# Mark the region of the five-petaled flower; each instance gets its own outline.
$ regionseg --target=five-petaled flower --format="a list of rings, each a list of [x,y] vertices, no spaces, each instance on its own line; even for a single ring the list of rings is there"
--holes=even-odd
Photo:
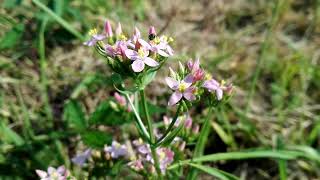
[[[42,179],[40,180],[64,180],[68,179],[72,180],[76,179],[74,177],[70,176],[70,174],[68,170],[66,170],[64,166],[61,166],[57,168],[57,169],[53,167],[48,167],[47,172],[42,170],[36,170],[37,175]]]
[[[167,85],[173,90],[175,91],[171,96],[169,101],[167,105],[172,106],[179,102],[182,98],[183,96],[186,100],[191,101],[192,101],[196,99],[195,95],[194,95],[196,88],[192,86],[191,87],[193,80],[192,75],[187,75],[182,81],[178,81],[170,77],[167,77],[166,80]]]
[[[102,34],[98,34],[97,30],[95,28],[91,30],[90,30],[88,34],[91,36],[90,40],[89,40],[85,42],[84,41],[84,45],[88,46],[92,46],[96,45],[97,42],[100,41],[104,40],[106,37],[106,36]]]
[[[228,94],[230,94],[232,90],[232,84],[226,86],[224,81],[220,81],[222,82],[220,83],[211,77],[209,80],[204,81],[203,85],[202,86],[208,90],[210,92],[214,92],[216,93],[216,97],[219,102],[222,99],[223,95],[223,91],[224,91]]]
[[[122,145],[116,141],[112,141],[112,145],[110,146],[105,146],[104,150],[106,153],[110,153],[111,157],[116,159],[117,158],[121,156],[126,156],[128,154],[127,147],[124,145]]]
[[[132,68],[134,72],[140,72],[144,70],[145,66],[145,64],[151,67],[155,67],[159,65],[159,63],[153,59],[149,57],[148,58],[149,52],[146,48],[142,47],[141,47],[137,50],[139,51],[135,51],[130,49],[125,50],[125,53],[128,58],[134,61],[133,62],[131,65]]]
[[[88,149],[82,153],[81,153],[75,157],[73,159],[72,157],[72,162],[80,166],[83,166],[87,159],[91,156],[91,151],[92,151],[90,148]]]

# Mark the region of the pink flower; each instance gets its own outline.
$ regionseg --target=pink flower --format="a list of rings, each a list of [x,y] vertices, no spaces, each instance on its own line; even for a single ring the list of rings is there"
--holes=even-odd
[[[88,149],[82,153],[73,158],[72,157],[72,162],[80,166],[83,166],[85,162],[91,155],[91,150],[90,148]]]
[[[125,50],[125,53],[128,58],[134,61],[131,66],[134,72],[140,72],[144,70],[145,66],[145,64],[151,67],[155,67],[159,65],[159,63],[153,59],[149,57],[148,58],[149,53],[150,52],[146,49],[142,47],[137,51],[136,51],[129,49]]]
[[[112,145],[110,146],[105,146],[104,150],[106,153],[110,153],[112,158],[116,158],[115,159],[121,156],[126,156],[128,154],[127,147],[124,145],[122,145],[116,141],[112,141]]]
[[[144,39],[139,39],[138,42],[143,46],[149,50],[158,54],[159,54],[164,57],[168,57],[171,55],[164,51],[165,49],[166,51],[166,45],[162,43],[157,44],[153,43],[149,43],[143,40]]]
[[[83,43],[84,45],[88,46],[92,46],[96,45],[97,42],[100,41],[104,40],[106,37],[106,36],[102,34],[98,34],[97,30],[95,29],[93,29],[89,31],[89,35],[92,36],[89,38],[91,39]]]
[[[167,85],[173,90],[175,91],[171,96],[169,101],[167,105],[172,106],[178,103],[182,98],[183,97],[189,101],[192,101],[196,99],[195,94],[194,96],[195,87],[191,86],[193,81],[193,79],[191,75],[188,75],[181,81],[180,82],[170,77],[167,77],[166,80]]]
[[[202,86],[208,90],[209,92],[213,92],[213,90],[216,94],[216,99],[220,101],[222,99],[223,95],[223,91],[226,91],[227,94],[230,94],[232,90],[233,89],[232,84],[226,86],[224,85],[224,81],[223,81],[220,83],[219,84],[216,80],[212,79],[209,79],[204,82]]]
[[[125,41],[117,41],[113,46],[108,44],[105,45],[105,50],[108,56],[113,57],[118,56],[116,55],[121,55],[123,59],[124,58],[126,57],[125,54],[125,50],[127,49],[127,45]]]
[[[168,148],[159,148],[158,150],[157,148],[157,153],[159,157],[160,168],[162,173],[165,174],[165,172],[169,164],[170,165],[174,160],[174,152]]]
[[[112,28],[110,23],[109,20],[106,20],[104,28],[105,28],[105,33],[106,33],[108,37],[112,37],[113,35]]]
[[[57,168],[57,169],[53,167],[48,167],[47,172],[42,170],[36,170],[37,175],[39,176],[41,180],[50,180],[54,179],[61,180],[65,180],[67,179],[74,180],[75,178],[71,176],[70,175],[69,171],[66,170],[64,166],[61,166]]]
[[[196,59],[195,62],[192,62],[192,60],[190,60],[187,62],[187,66],[193,76],[193,81],[195,82],[203,79],[205,74],[203,70],[200,67],[200,63],[199,59]]]
[[[135,160],[128,163],[128,166],[136,171],[138,171],[143,170],[144,166],[143,168],[142,160],[138,159],[139,160]]]

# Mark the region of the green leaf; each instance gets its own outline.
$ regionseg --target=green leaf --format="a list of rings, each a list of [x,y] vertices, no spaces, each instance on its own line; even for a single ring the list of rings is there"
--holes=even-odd
[[[64,112],[63,116],[66,121],[74,128],[78,130],[81,130],[86,128],[87,127],[86,124],[85,115],[82,109],[82,107],[80,103],[78,101],[74,100],[70,100],[65,104],[64,108]]]
[[[225,172],[223,171],[212,167],[200,165],[200,164],[189,163],[187,164],[193,167],[209,174],[222,180],[239,180],[239,178],[227,172]]]
[[[237,152],[233,152],[219,153],[198,157],[191,159],[182,161],[173,165],[169,167],[169,169],[173,169],[178,167],[181,165],[191,162],[214,162],[222,160],[237,160],[248,159],[267,158],[282,159],[287,160],[291,160],[296,159],[299,157],[304,157],[310,159],[312,159],[305,154],[305,153],[300,152],[291,150],[249,150],[251,151]]]
[[[19,5],[20,5],[22,0],[5,0],[2,5],[3,7],[4,8],[11,9]]]
[[[121,125],[125,123],[131,122],[132,118],[130,117],[131,115],[132,114],[124,111],[126,110],[119,109],[117,112],[116,110],[112,108],[111,103],[114,103],[111,101],[107,101],[109,100],[101,102],[94,112],[90,115],[89,119],[89,123],[90,125],[95,124],[101,124],[110,126],[117,125]]]
[[[0,41],[0,50],[14,47],[15,45],[19,43],[19,42],[22,37],[24,30],[24,24],[18,24],[14,26],[13,25],[12,29],[5,34]]]
[[[36,0],[32,0],[33,3],[45,12],[50,16],[62,26],[72,34],[76,37],[81,40],[84,40],[84,36],[78,31],[67,22],[54,12],[41,2],[42,1]]]
[[[108,134],[104,132],[98,131],[86,131],[81,134],[82,141],[88,146],[94,148],[102,148],[107,144],[111,144],[112,140],[112,135]]]
[[[4,141],[5,142],[12,143],[16,145],[20,145],[24,144],[24,141],[22,137],[14,131],[9,128],[9,127],[5,125],[3,119],[1,119],[0,128],[0,137],[1,137],[0,139]]]

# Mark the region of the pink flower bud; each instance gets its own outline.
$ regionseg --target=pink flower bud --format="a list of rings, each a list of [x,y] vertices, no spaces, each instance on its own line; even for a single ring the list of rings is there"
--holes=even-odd
[[[192,129],[193,134],[195,135],[199,133],[199,128],[200,128],[198,124],[197,125],[196,123]]]
[[[188,116],[185,122],[185,127],[186,129],[190,129],[192,125],[192,118],[189,116]]]
[[[105,25],[104,29],[105,27],[105,31],[108,37],[112,37],[113,35],[112,28],[110,23],[109,20],[106,20]]]
[[[170,123],[170,121],[168,117],[167,116],[163,116],[163,122],[165,126],[168,126]]]
[[[156,32],[154,26],[150,26],[149,31],[149,35],[154,34],[152,35],[156,35]]]
[[[118,25],[116,29],[116,35],[119,36],[122,34],[122,29],[121,24],[122,23],[118,22]]]
[[[233,91],[233,89],[234,89],[232,84],[230,84],[226,86],[225,89],[224,89],[227,95],[231,95]]]
[[[180,151],[184,151],[186,144],[186,142],[184,141],[180,144],[179,149]]]
[[[118,93],[116,92],[115,91],[114,96],[115,100],[122,106],[125,106],[126,104],[126,99]]]

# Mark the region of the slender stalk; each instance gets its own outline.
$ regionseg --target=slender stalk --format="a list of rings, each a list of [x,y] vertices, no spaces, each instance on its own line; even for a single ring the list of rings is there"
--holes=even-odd
[[[150,140],[150,136],[141,119],[139,114],[135,108],[135,107],[132,102],[128,94],[125,94],[125,96],[131,107],[136,117],[137,123],[139,127],[140,130],[141,128],[143,135],[144,133],[144,137],[145,135],[147,139]]]
[[[156,144],[157,144],[163,140],[169,133],[172,129],[174,125],[177,120],[182,107],[182,103],[180,103],[177,110],[175,115],[172,121],[169,126],[166,130],[164,134],[157,140]]]
[[[150,136],[151,143],[150,146],[152,154],[154,160],[154,164],[159,178],[162,179],[162,176],[160,168],[158,156],[156,152],[157,147],[153,146],[153,145],[155,142],[155,136],[153,132],[153,126],[150,117],[149,113],[146,99],[144,90],[141,90],[140,93],[142,104],[142,108],[146,117],[148,128]]]
[[[210,133],[211,128],[210,123],[210,119],[213,109],[212,105],[211,107],[210,105],[209,110],[207,116],[200,133],[199,138],[199,139],[196,144],[195,150],[193,155],[193,159],[194,158],[200,157],[203,154],[206,142],[207,142],[208,136]],[[196,169],[192,169],[188,175],[187,179],[192,180],[196,179],[197,174],[197,170]]]

